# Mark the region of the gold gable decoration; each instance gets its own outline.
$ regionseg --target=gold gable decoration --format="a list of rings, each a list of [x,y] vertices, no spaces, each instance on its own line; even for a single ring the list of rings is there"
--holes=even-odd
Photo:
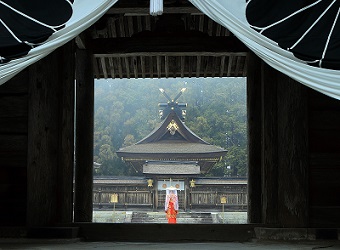
[[[174,135],[178,129],[179,127],[175,121],[176,120],[171,120],[171,121],[167,127],[167,128],[171,135]]]

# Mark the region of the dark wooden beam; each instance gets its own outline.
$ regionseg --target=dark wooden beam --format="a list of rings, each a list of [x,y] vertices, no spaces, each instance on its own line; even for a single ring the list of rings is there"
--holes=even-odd
[[[29,116],[28,125],[28,142],[27,191],[28,195],[27,199],[27,225],[31,227],[34,226],[45,226],[54,222],[56,204],[54,200],[56,180],[51,176],[56,176],[57,163],[53,158],[52,154],[57,151],[57,138],[52,134],[56,129],[54,121],[57,120],[56,104],[57,94],[57,85],[55,81],[49,81],[44,74],[54,75],[53,68],[55,60],[51,60],[55,54],[52,54],[29,67],[30,82],[29,85],[29,108],[28,112]]]
[[[261,184],[261,133],[262,135],[261,126],[261,60],[253,52],[249,52],[247,58],[248,62],[247,83],[247,114],[248,136],[248,223],[261,223],[262,218],[261,209],[261,199],[262,195]]]
[[[57,191],[57,222],[60,224],[68,224],[73,222],[73,185],[74,163],[74,111],[75,107],[74,103],[75,97],[75,43],[72,41],[60,48],[61,54],[58,58],[58,64],[61,68],[60,78],[58,83],[60,91],[59,104],[59,134],[58,167],[57,176],[58,180]]]
[[[262,152],[261,156],[262,162],[262,173],[261,177],[262,187],[262,222],[267,225],[278,225],[278,145],[277,106],[277,71],[262,61],[262,94],[261,92],[262,102],[261,112],[262,116]]]
[[[153,52],[248,52],[248,48],[235,37],[214,37],[200,36],[194,37],[186,36],[151,36],[149,37],[114,38],[99,38],[91,41],[90,46],[94,54],[99,54],[103,55],[107,54],[124,53]]]
[[[73,147],[73,118],[74,104],[73,100],[74,74],[72,44],[69,43],[38,62],[29,67],[29,90],[28,113],[28,147],[27,170],[27,226],[32,227],[50,226],[63,223],[72,223],[73,201],[72,193],[73,181],[73,156],[74,152]]]
[[[278,210],[280,225],[284,227],[309,227],[308,221],[309,209],[308,204],[309,168],[308,145],[308,115],[307,88],[296,81],[281,73],[278,76],[278,152],[279,161],[278,170]]]

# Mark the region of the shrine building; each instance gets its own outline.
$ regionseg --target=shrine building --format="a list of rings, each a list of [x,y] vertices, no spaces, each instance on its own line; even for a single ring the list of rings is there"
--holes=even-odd
[[[162,121],[158,128],[157,128],[147,136],[133,145],[122,148],[117,151],[117,155],[134,168],[137,172],[142,173],[149,178],[149,180],[156,189],[156,205],[159,198],[164,201],[165,192],[166,188],[172,186],[177,188],[179,195],[180,206],[186,208],[187,200],[187,192],[185,192],[189,187],[194,185],[195,180],[193,178],[209,172],[209,171],[227,152],[225,149],[209,144],[195,134],[185,125],[184,121],[186,112],[185,108],[186,104],[176,102],[179,97],[184,91],[184,88],[174,99],[170,99],[161,88],[161,92],[169,99],[167,104],[162,103],[158,106],[165,109],[160,109],[160,114]]]

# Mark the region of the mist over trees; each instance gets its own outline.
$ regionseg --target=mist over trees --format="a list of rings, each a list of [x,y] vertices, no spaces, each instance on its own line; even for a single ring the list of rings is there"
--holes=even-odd
[[[142,173],[137,173],[133,168],[122,161],[115,153],[119,148],[133,144],[147,136],[161,121],[158,112],[158,102],[168,102],[158,89],[163,88],[170,97],[174,98],[183,87],[188,88],[177,101],[188,103],[187,112],[185,123],[191,130],[205,141],[228,150],[227,155],[219,162],[213,168],[206,176],[247,176],[247,152],[246,147],[247,143],[246,112],[246,78],[182,78],[180,79],[143,79],[99,80],[95,81],[95,92],[94,143],[94,161],[102,165],[95,174],[108,176],[117,175],[142,175]]]

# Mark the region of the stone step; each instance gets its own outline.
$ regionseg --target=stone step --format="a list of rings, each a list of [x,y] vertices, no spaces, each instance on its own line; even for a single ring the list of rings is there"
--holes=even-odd
[[[192,224],[213,224],[214,222],[211,213],[179,213],[177,216],[177,223]],[[131,223],[167,223],[166,215],[162,213],[157,213],[151,214],[153,213],[139,212],[133,212],[132,216]]]

